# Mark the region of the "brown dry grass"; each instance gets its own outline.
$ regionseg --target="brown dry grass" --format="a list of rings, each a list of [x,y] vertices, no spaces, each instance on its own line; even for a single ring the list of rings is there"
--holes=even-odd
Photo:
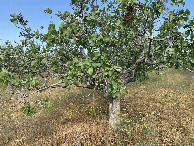
[[[55,145],[53,146],[64,145],[114,145],[192,145],[194,142],[194,122],[193,118],[194,114],[194,79],[193,74],[183,70],[176,70],[172,69],[161,71],[160,75],[156,75],[155,72],[150,73],[150,79],[143,82],[132,83],[127,86],[128,92],[124,97],[125,101],[122,102],[122,113],[121,117],[122,123],[121,129],[116,133],[110,130],[107,123],[108,111],[108,106],[107,102],[96,94],[93,96],[92,91],[85,89],[81,89],[71,86],[70,91],[60,88],[51,89],[50,100],[52,104],[51,108],[43,110],[36,104],[32,103],[31,105],[37,109],[37,113],[30,118],[18,111],[23,105],[19,104],[13,109],[9,108],[16,101],[10,101],[0,106],[0,145],[23,145],[31,145]],[[38,98],[43,99],[48,94],[48,90],[37,94],[30,97],[30,101],[34,101]],[[0,91],[0,99],[3,100],[10,96],[8,90],[6,90],[2,87]]]

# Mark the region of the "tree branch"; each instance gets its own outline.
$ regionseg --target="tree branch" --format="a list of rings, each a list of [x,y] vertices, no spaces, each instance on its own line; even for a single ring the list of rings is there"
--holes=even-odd
[[[156,62],[151,62],[147,60],[145,61],[146,65],[155,65],[161,63],[165,63],[166,61],[165,60],[161,60]]]
[[[192,73],[194,73],[194,71],[190,70],[192,69],[187,68],[185,69]]]
[[[145,61],[145,57],[141,57],[143,58],[138,59],[132,67],[128,68],[125,72],[129,72],[136,69],[139,65]]]
[[[19,92],[19,91],[16,93],[13,94],[20,94],[21,96],[21,98],[25,98],[30,96],[31,95],[41,91],[43,91],[49,88],[53,88],[60,87],[65,88],[69,86],[70,85],[72,84],[64,85],[60,85],[58,84],[62,84],[58,82],[58,83],[53,84],[48,86],[46,86],[42,88],[32,92],[31,93],[26,95],[22,93]]]

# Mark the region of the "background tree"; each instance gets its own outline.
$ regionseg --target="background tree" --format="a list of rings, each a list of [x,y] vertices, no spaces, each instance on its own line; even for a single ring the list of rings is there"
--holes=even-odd
[[[37,92],[45,90],[49,88],[61,87],[65,88],[70,85],[74,84],[78,87],[93,89],[102,96],[109,102],[109,123],[111,127],[115,129],[119,127],[120,123],[119,112],[120,114],[120,96],[127,92],[126,87],[127,83],[147,78],[147,72],[154,69],[162,64],[168,67],[193,67],[193,60],[194,56],[193,49],[193,26],[194,20],[189,20],[190,10],[171,10],[167,8],[168,0],[163,0],[151,1],[145,0],[145,3],[137,2],[133,0],[119,0],[109,1],[101,0],[102,7],[107,2],[107,7],[100,10],[96,0],[72,0],[71,3],[74,13],[66,11],[62,13],[58,11],[56,15],[63,21],[60,25],[58,30],[55,29],[55,24],[51,23],[48,28],[48,33],[42,34],[38,31],[33,31],[27,27],[27,21],[25,21],[22,15],[11,14],[11,20],[15,25],[19,22],[22,26],[21,36],[25,37],[21,44],[18,43],[16,47],[13,47],[10,42],[6,42],[6,45],[1,47],[0,54],[1,54],[0,65],[1,70],[0,79],[6,86],[9,82],[14,88],[14,94],[20,94],[27,104],[28,102],[27,97]],[[171,0],[171,5],[179,5],[185,6],[183,0]],[[48,85],[47,81],[55,77],[60,81],[52,85]],[[44,12],[51,14],[53,11],[48,8]],[[178,30],[183,27],[187,30],[183,33]],[[27,94],[20,92],[31,90],[31,93]],[[158,21],[163,21],[162,25],[158,26]],[[83,52],[83,49],[87,52],[84,56]],[[39,75],[43,80],[38,80]],[[157,36],[154,31],[158,32]]]

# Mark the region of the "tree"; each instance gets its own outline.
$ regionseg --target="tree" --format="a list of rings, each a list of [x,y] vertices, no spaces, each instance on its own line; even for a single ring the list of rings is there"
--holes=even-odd
[[[73,84],[79,87],[93,89],[102,96],[109,102],[109,124],[114,129],[118,128],[120,124],[120,120],[119,116],[120,110],[120,95],[127,93],[126,84],[145,78],[148,71],[152,70],[162,64],[168,67],[176,66],[175,68],[181,67],[185,68],[189,67],[193,67],[194,60],[193,45],[193,29],[194,20],[189,20],[190,10],[171,10],[166,7],[169,0],[159,0],[155,1],[145,0],[145,3],[137,2],[133,0],[119,0],[109,1],[101,0],[102,7],[106,2],[108,7],[101,9],[95,0],[70,0],[74,13],[66,11],[62,13],[58,11],[56,15],[63,21],[60,25],[58,30],[55,29],[55,24],[51,23],[48,28],[48,33],[42,35],[38,30],[32,32],[31,27],[27,28],[27,21],[24,20],[22,15],[11,14],[11,21],[17,25],[19,21],[22,26],[22,30],[21,34],[25,39],[21,40],[22,44],[18,44],[14,48],[9,41],[6,45],[1,47],[0,53],[1,55],[1,67],[0,80],[6,85],[9,83],[17,89],[13,93],[18,94],[28,102],[27,97],[33,94],[50,88],[61,87],[65,88]],[[185,6],[183,0],[171,0],[171,6]],[[60,81],[52,85],[47,85],[47,81],[56,76]],[[18,90],[22,88],[28,90],[32,90],[31,94],[24,94]],[[51,14],[53,11],[48,8],[44,12]],[[43,83],[37,79],[38,75],[42,78]],[[180,32],[179,28],[184,28],[186,32]],[[162,25],[158,25],[158,21],[163,21]],[[86,51],[86,54],[80,53],[80,49],[82,52]],[[12,54],[11,56],[6,56],[7,53]]]

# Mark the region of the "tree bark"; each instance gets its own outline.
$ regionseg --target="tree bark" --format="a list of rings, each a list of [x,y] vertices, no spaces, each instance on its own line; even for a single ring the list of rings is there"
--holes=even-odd
[[[111,96],[109,96],[109,123],[110,127],[114,129],[115,130],[119,128],[120,128],[121,121],[120,120],[120,115],[119,117],[120,113],[120,98],[114,98]]]

